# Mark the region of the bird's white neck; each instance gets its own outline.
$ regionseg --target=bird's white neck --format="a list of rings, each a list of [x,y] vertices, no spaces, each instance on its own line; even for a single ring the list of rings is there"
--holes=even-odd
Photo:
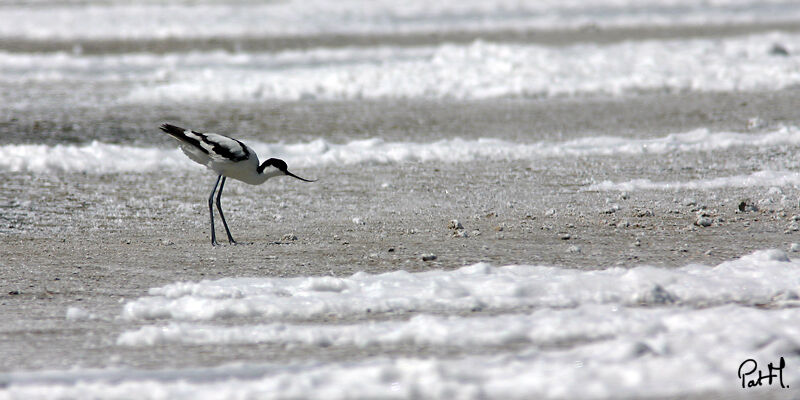
[[[229,169],[217,170],[217,172],[230,178],[236,179],[251,185],[259,185],[263,183],[267,180],[274,177],[283,175],[282,171],[270,166],[259,171],[257,168],[248,169]]]
[[[267,180],[271,178],[284,175],[284,173],[277,169],[273,167],[270,167],[265,169],[258,175],[261,180],[262,183]]]
[[[284,175],[282,172],[273,167],[269,167],[260,172],[256,172],[246,177],[239,178],[246,183],[254,185],[258,185],[263,183],[269,179],[275,177]]]

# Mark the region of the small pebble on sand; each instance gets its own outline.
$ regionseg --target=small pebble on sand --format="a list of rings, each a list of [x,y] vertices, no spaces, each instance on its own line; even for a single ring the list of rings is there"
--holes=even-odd
[[[737,207],[739,212],[755,212],[759,211],[757,206],[752,200],[748,199],[744,199],[739,202]]]
[[[457,229],[459,230],[464,229],[463,225],[456,219],[452,219],[454,220],[449,221],[448,226],[449,229]]]
[[[704,216],[699,216],[695,222],[695,225],[703,227],[707,227],[712,225],[713,222],[711,218]]]
[[[601,211],[601,213],[606,214],[611,214],[615,213],[620,210],[620,206],[617,204],[611,203],[613,204],[611,204]]]
[[[455,230],[452,235],[453,237],[457,237],[468,238],[469,236],[465,230]]]
[[[423,254],[421,258],[422,258],[423,261],[433,261],[437,259],[437,256],[433,254]]]

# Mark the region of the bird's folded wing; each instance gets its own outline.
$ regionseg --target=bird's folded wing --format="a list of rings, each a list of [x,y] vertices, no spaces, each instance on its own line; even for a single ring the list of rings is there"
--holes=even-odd
[[[223,135],[212,133],[204,133],[182,128],[169,124],[162,124],[161,129],[181,142],[181,147],[185,154],[195,161],[201,164],[205,164],[209,161],[222,162],[237,162],[250,158],[250,152],[246,146],[241,142],[237,140]]]
[[[236,162],[244,160],[250,157],[250,153],[245,145],[241,142],[223,135],[209,133],[207,134],[198,134],[202,139],[199,143],[208,150],[210,157],[217,161],[229,161]]]

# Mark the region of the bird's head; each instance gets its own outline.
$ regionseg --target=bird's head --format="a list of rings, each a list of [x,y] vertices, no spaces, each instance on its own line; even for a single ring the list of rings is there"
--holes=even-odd
[[[258,172],[261,174],[269,174],[275,176],[286,175],[297,179],[302,181],[309,182],[314,182],[317,180],[311,180],[300,177],[288,171],[287,164],[283,160],[274,158],[270,158],[262,163],[258,168]]]

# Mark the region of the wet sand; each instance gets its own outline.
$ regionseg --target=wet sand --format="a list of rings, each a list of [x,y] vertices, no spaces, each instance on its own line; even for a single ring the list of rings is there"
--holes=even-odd
[[[168,346],[128,349],[114,345],[118,334],[137,325],[118,318],[124,301],[146,295],[148,289],[174,282],[249,276],[349,275],[355,272],[423,271],[435,268],[449,269],[484,261],[495,265],[528,264],[582,268],[630,267],[647,263],[668,268],[694,263],[712,265],[764,248],[788,249],[800,236],[789,228],[798,210],[798,190],[786,186],[775,192],[762,188],[691,191],[586,191],[588,184],[608,180],[617,182],[647,177],[673,181],[746,174],[767,162],[795,162],[792,147],[764,152],[746,147],[725,151],[644,156],[560,158],[505,162],[371,164],[309,168],[294,172],[321,180],[312,185],[283,178],[255,187],[236,182],[227,185],[223,203],[234,236],[243,245],[211,247],[206,200],[214,177],[201,168],[173,173],[112,174],[102,175],[54,172],[50,174],[4,173],[0,254],[0,314],[4,320],[0,330],[0,371],[123,366],[141,368],[200,367],[235,361],[337,359],[359,358],[368,354],[445,355],[451,350],[414,347],[349,349],[291,348],[253,345],[217,347]],[[597,115],[603,132],[647,137],[702,126],[735,127],[748,116],[761,115],[766,125],[791,124],[787,110],[796,92],[786,91],[769,95],[687,95],[587,101],[504,101],[464,105],[468,109],[490,109],[496,117],[505,109],[507,117],[484,121],[483,132],[507,132],[510,137],[534,133],[547,140],[593,130],[587,116]],[[395,121],[420,119],[422,106],[405,103],[406,119],[394,114],[379,119],[382,105],[371,103],[372,121],[390,126]],[[457,124],[454,104],[443,104],[439,110],[426,103],[423,113],[444,123]],[[281,106],[287,125],[310,124],[296,105]],[[93,321],[66,320],[67,307],[79,307],[97,315]],[[457,237],[447,224],[457,218],[469,237]],[[756,212],[740,212],[739,203],[746,198],[760,207]],[[694,224],[702,212],[714,221],[708,228]],[[551,118],[539,120],[521,110],[527,107]],[[436,261],[422,261],[422,254],[435,254]],[[383,315],[374,318],[406,318],[410,315]],[[330,110],[345,106],[307,105]],[[463,136],[480,136],[477,127]],[[218,236],[224,244],[224,231],[218,226]]]
[[[297,102],[229,103],[195,103],[119,106],[73,107],[68,104],[52,107],[36,107],[22,111],[0,108],[0,135],[7,144],[30,144],[88,143],[95,140],[107,143],[131,144],[139,146],[174,145],[173,141],[156,128],[165,122],[217,132],[235,132],[240,139],[294,143],[322,138],[337,143],[379,137],[387,141],[429,142],[441,138],[459,137],[464,139],[493,138],[522,143],[566,140],[593,135],[645,138],[705,128],[714,131],[754,132],[798,124],[797,111],[800,106],[800,89],[791,88],[774,92],[749,92],[685,93],[649,92],[634,96],[599,96],[575,98],[497,99],[477,101],[426,100],[303,101]],[[748,120],[755,117],[761,118],[761,125],[755,129],[748,129]]]

